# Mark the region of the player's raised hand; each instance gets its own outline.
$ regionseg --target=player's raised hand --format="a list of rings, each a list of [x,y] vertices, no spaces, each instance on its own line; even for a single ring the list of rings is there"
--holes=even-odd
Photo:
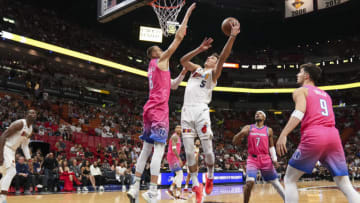
[[[199,47],[201,51],[205,51],[212,47],[212,45],[211,45],[214,40],[211,38],[205,38]]]
[[[192,3],[192,4],[187,10],[186,15],[191,15],[192,11],[196,8],[196,3]]]
[[[277,141],[276,145],[276,149],[279,156],[282,156],[286,154],[287,152],[286,144],[287,140],[287,136],[285,135],[280,135],[280,136]]]
[[[240,23],[237,21],[232,21],[231,24],[231,32],[230,36],[237,36],[240,32]]]

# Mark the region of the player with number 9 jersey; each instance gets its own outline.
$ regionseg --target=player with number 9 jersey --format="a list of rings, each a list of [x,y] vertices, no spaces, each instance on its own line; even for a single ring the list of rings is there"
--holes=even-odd
[[[302,88],[307,88],[306,105],[306,110],[301,125],[301,140],[300,144],[290,160],[289,165],[307,173],[312,173],[313,168],[318,160],[325,166],[328,168],[333,176],[346,176],[348,173],[345,157],[339,133],[335,126],[335,118],[333,110],[331,97],[324,91],[315,86],[309,85],[303,85]]]

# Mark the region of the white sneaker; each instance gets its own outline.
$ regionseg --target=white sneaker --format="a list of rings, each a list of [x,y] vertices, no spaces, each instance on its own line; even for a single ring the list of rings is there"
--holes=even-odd
[[[142,196],[146,201],[148,203],[157,203],[157,194],[152,193],[151,191],[148,191],[144,193],[143,192]]]
[[[99,189],[100,192],[104,192],[104,187],[102,186],[100,186]]]
[[[88,188],[84,186],[82,190],[82,192],[88,192]]]
[[[80,193],[81,191],[81,187],[77,187],[77,192]]]
[[[124,184],[122,187],[122,192],[126,192],[126,186]]]
[[[134,203],[138,202],[139,191],[140,190],[134,187],[136,186],[132,185],[131,185],[130,189],[127,193],[127,197],[129,198],[130,202],[130,203]]]

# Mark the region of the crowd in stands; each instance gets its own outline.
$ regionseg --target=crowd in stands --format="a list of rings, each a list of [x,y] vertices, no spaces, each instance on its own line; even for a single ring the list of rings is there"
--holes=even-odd
[[[120,105],[113,107],[105,107],[93,105],[85,105],[77,101],[67,101],[60,99],[33,101],[25,96],[10,93],[0,92],[0,132],[5,130],[13,120],[23,117],[28,106],[36,107],[38,115],[34,140],[50,143],[50,152],[44,155],[41,149],[33,149],[32,162],[26,163],[19,150],[16,156],[17,164],[16,168],[18,172],[13,183],[16,193],[20,192],[19,188],[23,187],[26,193],[30,195],[30,191],[52,192],[57,191],[79,191],[97,190],[102,191],[110,184],[122,185],[125,191],[131,182],[136,161],[141,149],[141,143],[138,137],[141,133],[141,110],[133,111],[137,106],[141,107],[138,101],[127,98],[122,100]],[[220,110],[215,113],[211,114],[214,134],[214,150],[216,158],[215,171],[228,170],[238,170],[246,172],[247,147],[245,141],[239,146],[233,146],[230,139],[243,126],[253,122],[254,112],[250,111],[232,111]],[[351,178],[360,179],[360,152],[357,146],[360,142],[360,108],[341,108],[336,110],[337,126],[341,133]],[[273,128],[276,139],[291,113],[286,111],[280,115],[275,115],[269,112],[267,118],[266,124]],[[279,173],[283,176],[286,170],[287,162],[299,143],[299,128],[290,135],[288,144],[289,152],[286,156],[279,159],[280,163]],[[320,179],[330,179],[330,173],[319,164],[314,170],[313,178]],[[149,165],[145,170],[142,182],[146,185],[150,179],[149,172]],[[203,155],[199,156],[199,170],[207,170]],[[178,123],[180,115],[176,112],[170,119],[173,127]],[[161,166],[163,171],[168,171],[168,164],[164,158]],[[181,156],[185,160],[184,149]]]
[[[133,46],[129,46],[127,41],[116,39],[116,37],[97,30],[91,30],[75,23],[62,19],[55,11],[42,8],[42,9],[16,1],[11,1],[7,0],[2,2],[3,6],[0,6],[0,13],[1,15],[15,20],[15,25],[5,23],[0,23],[0,28],[2,29],[63,47],[78,51],[102,58],[110,60],[141,69],[146,70],[148,61],[144,50]],[[301,64],[310,61],[317,62],[341,59],[345,57],[360,57],[360,43],[359,36],[355,35],[335,40],[325,40],[321,42],[313,42],[292,47],[288,47],[278,50],[269,48],[265,48],[260,50],[234,51],[230,57],[229,61],[246,65],[251,64],[262,64],[266,65],[277,64]],[[260,80],[267,80],[267,83],[241,83],[241,87],[286,87],[290,81],[286,78],[270,74]],[[177,55],[171,63],[172,71],[177,75],[181,70],[178,65]],[[219,82],[228,85],[239,86],[224,76]],[[355,77],[354,72],[338,79]],[[202,64],[203,59],[195,58],[196,62]],[[328,82],[333,85],[333,80]],[[326,83],[327,79],[322,82]]]
[[[120,83],[127,82],[129,86],[121,86],[132,90],[130,80],[118,80],[107,75],[89,78],[81,72],[72,71],[70,75],[68,69],[63,69],[45,59],[29,63],[26,59],[15,60],[10,56],[1,56],[0,66],[12,67],[11,71],[2,69],[0,81],[22,81],[29,91],[23,91],[19,94],[0,91],[0,134],[15,120],[24,117],[24,112],[30,107],[36,108],[38,117],[33,140],[51,144],[49,150],[33,149],[32,162],[26,162],[20,150],[16,155],[16,164],[17,174],[13,181],[14,193],[20,193],[20,187],[27,194],[37,191],[45,192],[70,191],[106,190],[109,184],[121,185],[125,191],[132,181],[135,164],[141,150],[141,141],[137,138],[142,132],[142,107],[146,100],[146,92],[130,96],[119,93],[108,96],[87,91],[85,87],[90,84],[112,90],[118,89]],[[7,6],[0,6],[0,16],[7,16],[16,20],[16,26],[0,24],[0,28],[29,37],[139,68],[146,69],[146,64],[137,62],[127,56],[136,56],[143,61],[147,61],[144,51],[140,51],[108,36],[104,36],[99,32],[90,31],[80,26],[58,18],[55,12],[26,5],[18,6],[19,2],[6,0],[1,3]],[[215,171],[240,170],[246,172],[247,147],[245,141],[239,146],[233,146],[231,142],[233,135],[239,131],[242,126],[253,122],[254,111],[224,110],[220,108],[211,114],[212,128],[214,133]],[[337,124],[344,146],[351,178],[360,180],[360,152],[358,147],[360,143],[360,107],[350,107],[335,109]],[[309,46],[299,46],[293,58],[278,52],[268,50],[256,54],[256,59],[249,56],[253,54],[234,53],[231,59],[235,62],[241,58],[244,63],[263,63],[304,62],[310,57]],[[359,40],[355,37],[337,43],[341,49],[327,49],[330,43],[312,47],[319,56],[352,56],[359,53]],[[80,93],[88,96],[109,97],[117,102],[113,105],[95,105],[79,100],[50,96],[44,89],[46,88]],[[280,116],[268,112],[266,124],[274,130],[275,139],[279,135],[291,112],[284,111]],[[288,145],[289,151],[287,155],[279,159],[280,163],[279,173],[284,175],[287,163],[299,142],[300,134],[298,128],[290,135]],[[172,129],[180,122],[180,112],[175,111],[174,106],[178,107],[182,104],[178,102],[170,105],[170,124]],[[314,178],[330,178],[329,172],[319,164],[314,170]],[[142,180],[144,186],[150,181],[150,167],[147,163]],[[199,162],[199,170],[206,170],[204,158],[201,154]],[[168,171],[168,165],[165,158],[162,163],[162,171]],[[144,81],[142,89],[148,88]],[[180,156],[185,159],[184,150]]]

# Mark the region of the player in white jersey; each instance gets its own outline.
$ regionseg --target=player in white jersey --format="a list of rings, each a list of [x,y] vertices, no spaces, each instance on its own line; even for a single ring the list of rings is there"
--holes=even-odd
[[[199,154],[200,150],[200,146],[201,144],[200,139],[197,138],[195,141],[195,156],[196,164],[198,165]],[[188,187],[190,180],[190,171],[188,165],[186,166],[187,170],[187,176],[184,189],[185,192],[188,192]]]
[[[0,140],[0,172],[2,173],[2,177],[0,181],[1,194],[0,197],[0,203],[6,203],[6,198],[8,190],[13,178],[16,174],[15,161],[15,155],[17,148],[21,146],[26,159],[30,161],[31,157],[29,147],[30,137],[32,134],[32,126],[36,119],[36,111],[32,109],[27,112],[26,118],[14,121],[5,132],[1,135]]]
[[[183,133],[183,141],[186,153],[186,157],[191,174],[191,178],[193,182],[193,190],[196,194],[196,198],[198,203],[202,201],[202,191],[203,185],[198,183],[197,174],[197,166],[194,154],[194,141],[195,137],[199,136],[205,156],[205,160],[208,170],[206,181],[206,193],[208,194],[212,193],[214,173],[214,155],[212,145],[212,139],[213,133],[211,129],[211,124],[208,104],[210,103],[213,89],[216,85],[222,71],[224,62],[226,61],[231,52],[232,47],[237,36],[240,32],[240,24],[234,21],[231,25],[231,33],[227,42],[219,56],[213,54],[206,59],[203,69],[200,65],[192,63],[190,60],[197,55],[209,49],[213,40],[210,38],[203,41],[201,45],[181,58],[181,65],[188,69],[192,73],[189,79],[185,92],[184,104],[182,109],[181,122]]]

